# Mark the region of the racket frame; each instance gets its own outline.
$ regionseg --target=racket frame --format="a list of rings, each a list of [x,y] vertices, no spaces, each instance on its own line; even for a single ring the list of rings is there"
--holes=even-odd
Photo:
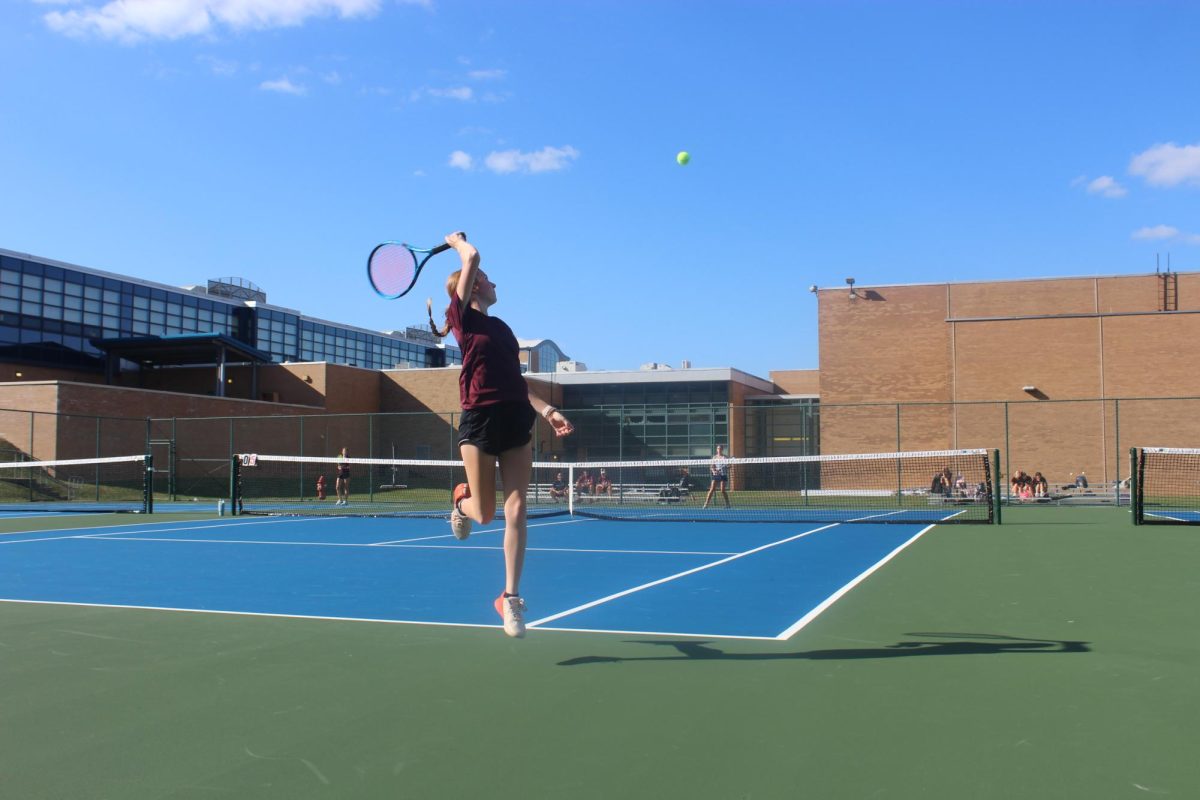
[[[397,299],[404,296],[415,286],[425,264],[433,256],[450,249],[451,245],[443,243],[432,248],[417,248],[402,242],[394,241],[387,241],[376,245],[372,250],[367,261],[367,267],[368,281],[374,291],[381,297],[385,299]],[[371,264],[375,255],[380,249],[389,246],[399,246],[409,251],[413,256],[416,265],[413,276],[408,286],[398,293],[389,293],[381,291],[376,285],[372,277]]]

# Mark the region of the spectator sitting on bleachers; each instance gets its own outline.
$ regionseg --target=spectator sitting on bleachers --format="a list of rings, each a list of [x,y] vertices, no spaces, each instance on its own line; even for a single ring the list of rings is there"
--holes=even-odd
[[[1019,496],[1021,487],[1029,477],[1024,471],[1018,469],[1013,475],[1010,484],[1011,494],[1015,496]]]
[[[594,494],[598,495],[603,494],[611,496],[612,492],[612,484],[606,473],[605,469],[601,468],[597,479],[594,486]]]
[[[959,473],[956,478],[954,484],[954,495],[960,497],[966,497],[968,493],[968,487],[967,482],[962,473]]]
[[[1040,471],[1035,471],[1033,478],[1033,492],[1035,497],[1046,497],[1048,494],[1048,481]]]
[[[1074,477],[1074,484],[1077,489],[1085,489],[1090,488],[1086,477],[1086,473],[1082,472]]]
[[[944,484],[943,473],[939,471],[933,475],[930,486],[929,492],[932,494],[942,495],[946,494],[947,487]]]
[[[567,485],[562,472],[558,472],[555,479],[551,484],[550,491],[551,498],[555,500],[567,498]]]
[[[576,482],[575,486],[577,495],[583,496],[592,494],[593,486],[593,480],[589,470],[583,470]]]
[[[678,498],[689,494],[691,487],[691,478],[687,467],[682,467],[680,477],[677,483],[673,485],[669,485],[660,490],[659,497],[664,498]]]

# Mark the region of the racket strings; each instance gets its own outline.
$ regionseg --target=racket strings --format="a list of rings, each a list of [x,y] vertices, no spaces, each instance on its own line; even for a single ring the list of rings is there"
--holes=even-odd
[[[404,293],[412,284],[416,276],[417,265],[415,255],[405,246],[398,244],[385,244],[376,248],[371,255],[368,266],[369,279],[377,292],[386,296],[398,296]]]

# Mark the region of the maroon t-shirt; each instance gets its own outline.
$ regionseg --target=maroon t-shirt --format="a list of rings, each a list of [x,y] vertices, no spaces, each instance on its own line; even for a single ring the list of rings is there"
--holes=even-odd
[[[460,398],[462,409],[467,410],[512,401],[528,402],[528,387],[521,373],[518,342],[512,331],[501,319],[484,314],[467,304],[461,304],[455,296],[448,306],[447,317],[463,355],[463,362],[460,377]]]

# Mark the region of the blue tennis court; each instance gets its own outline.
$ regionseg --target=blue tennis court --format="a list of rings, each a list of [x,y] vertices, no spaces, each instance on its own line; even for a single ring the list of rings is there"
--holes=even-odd
[[[373,518],[238,517],[9,534],[1,540],[0,576],[5,600],[465,626],[497,626],[491,603],[503,574],[502,529],[499,523],[477,530],[466,543],[453,540],[444,521]],[[930,528],[926,525],[883,524],[735,525],[712,523],[666,524],[552,518],[532,522],[523,588],[531,628],[779,639],[789,637],[843,593]]]

